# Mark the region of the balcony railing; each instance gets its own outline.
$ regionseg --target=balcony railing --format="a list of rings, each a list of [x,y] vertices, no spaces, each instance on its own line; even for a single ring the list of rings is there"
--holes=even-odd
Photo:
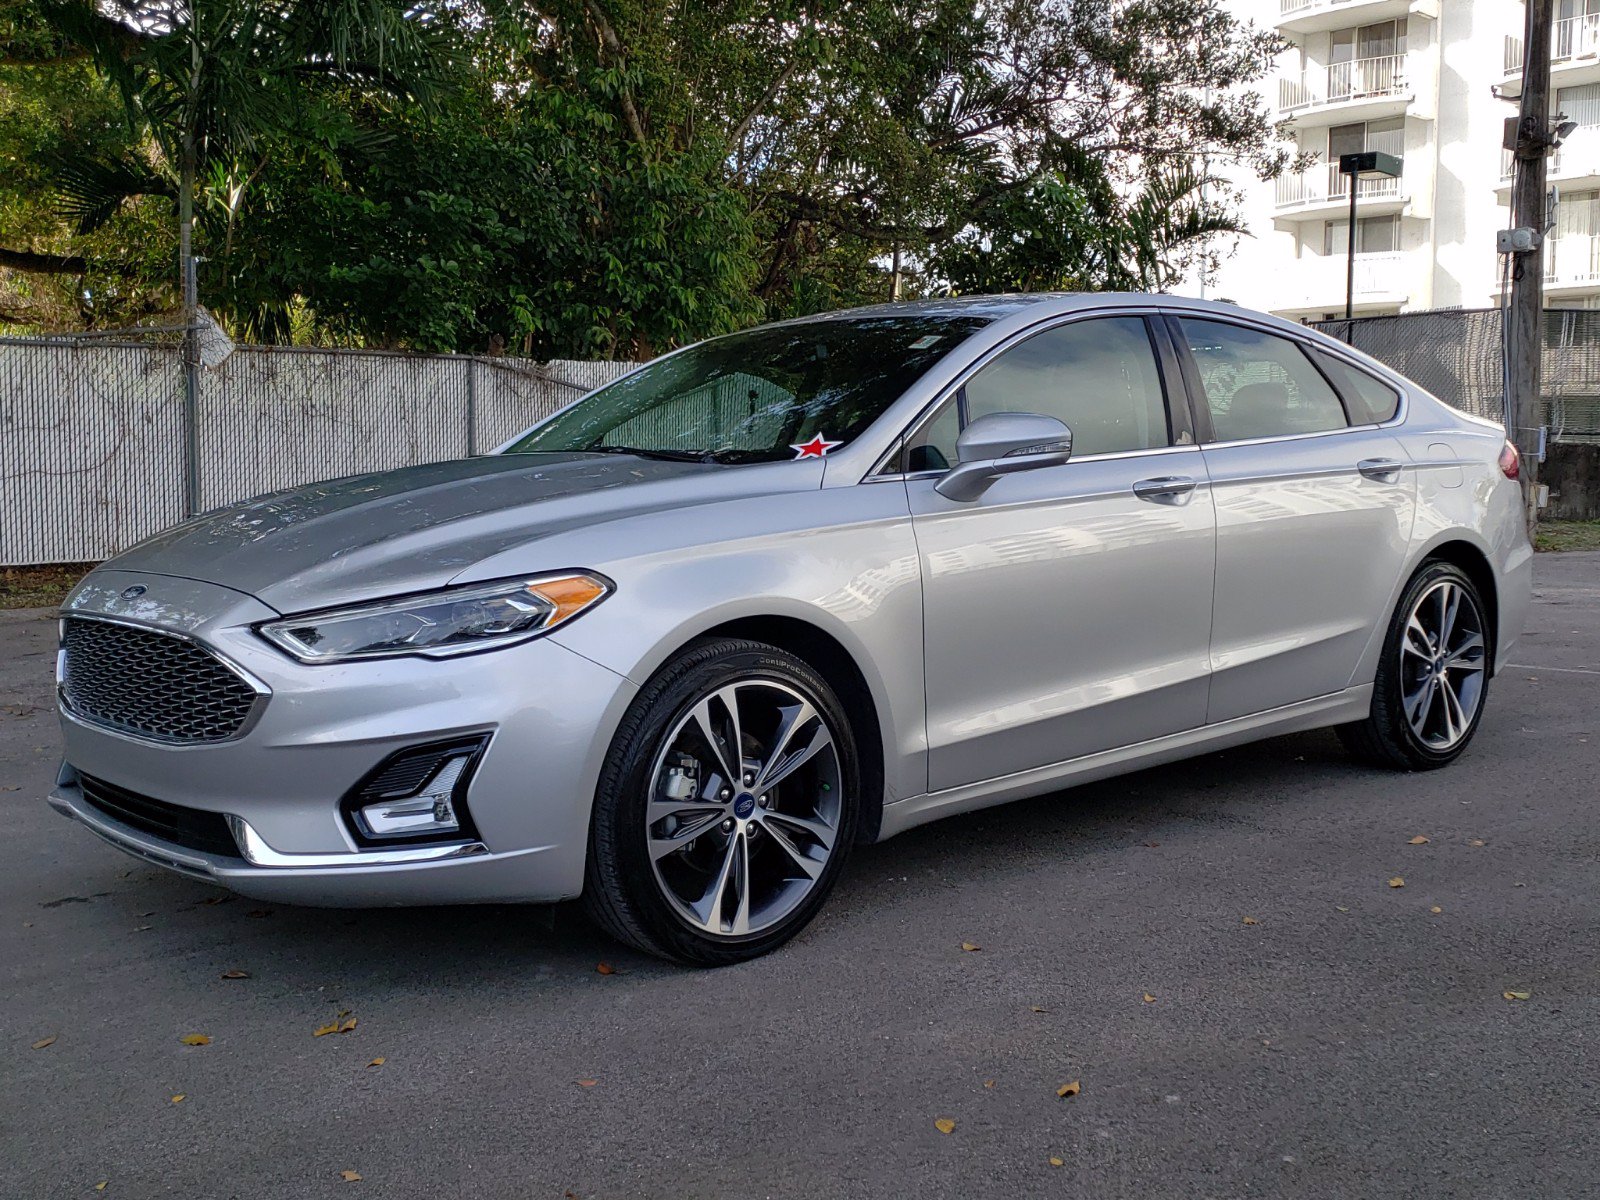
[[[1583,285],[1600,282],[1600,234],[1574,233],[1552,238],[1547,244],[1546,267],[1546,283],[1559,286]]]
[[[1298,77],[1280,79],[1280,110],[1289,111],[1362,99],[1404,94],[1407,90],[1404,55],[1386,55],[1331,64],[1324,68],[1304,72]]]
[[[1281,0],[1280,13],[1286,16],[1317,5],[1322,0]]]
[[[1554,22],[1552,30],[1552,61],[1561,62],[1576,58],[1595,57],[1600,51],[1600,14],[1585,14]]]
[[[1342,253],[1330,255],[1306,255],[1289,264],[1277,278],[1269,295],[1270,307],[1281,310],[1313,310],[1334,311],[1343,307],[1346,290],[1347,258]],[[1357,252],[1354,263],[1353,298],[1358,303],[1379,299],[1386,300],[1406,294],[1408,276],[1404,269],[1404,258],[1401,252]]]
[[[1554,180],[1569,176],[1600,175],[1600,127],[1582,126],[1572,133],[1547,157],[1547,178]],[[1501,149],[1501,182],[1513,181],[1515,173],[1515,159],[1512,151]]]
[[[1552,28],[1551,55],[1553,64],[1561,64],[1583,59],[1600,57],[1600,13],[1591,13],[1555,21]],[[1503,70],[1507,76],[1520,74],[1523,68],[1524,46],[1522,38],[1508,35],[1504,40]]]
[[[1349,195],[1349,177],[1338,170],[1338,163],[1320,163],[1304,171],[1281,176],[1276,182],[1276,203],[1279,208],[1303,206],[1347,199]],[[1396,197],[1402,194],[1401,179],[1397,177],[1376,177],[1359,181],[1358,197]]]

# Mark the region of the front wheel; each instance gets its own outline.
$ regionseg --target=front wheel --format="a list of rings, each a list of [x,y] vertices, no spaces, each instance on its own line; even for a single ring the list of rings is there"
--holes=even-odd
[[[826,680],[802,660],[776,647],[744,640],[708,638],[671,660],[641,691],[626,714],[608,754],[595,797],[584,894],[586,910],[606,931],[641,950],[692,965],[723,965],[760,956],[787,941],[810,921],[834,887],[855,836],[860,800],[856,750],[846,714]]]
[[[1471,579],[1455,565],[1434,560],[1424,565],[1408,585],[1392,619],[1376,675],[1370,716],[1365,721],[1340,728],[1341,739],[1356,756],[1375,765],[1412,770],[1432,769],[1449,764],[1462,753],[1478,728],[1487,692],[1492,641],[1483,600]]]

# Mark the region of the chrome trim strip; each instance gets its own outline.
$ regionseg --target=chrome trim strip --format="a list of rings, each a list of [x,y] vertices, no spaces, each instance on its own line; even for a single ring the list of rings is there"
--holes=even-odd
[[[61,712],[86,728],[120,737],[138,744],[169,749],[199,749],[232,743],[245,738],[260,720],[272,691],[268,684],[208,642],[184,632],[150,623],[98,614],[74,612],[62,614],[59,627],[64,631],[67,620],[92,621],[149,632],[191,644],[214,658],[249,687],[257,695],[238,731],[225,738],[206,740],[169,739],[128,730],[72,710],[65,692],[65,648],[58,643],[57,664],[57,699]]]
[[[228,815],[226,819],[246,861],[254,866],[266,868],[306,868],[317,869],[360,868],[415,864],[481,856],[489,854],[487,845],[477,841],[444,845],[434,844],[379,851],[316,853],[283,853],[274,849],[241,817]]]
[[[65,790],[66,785],[60,785],[48,795],[48,802],[58,813],[81,824],[113,847],[160,866],[197,879],[215,881],[214,866],[209,859],[194,852],[170,846],[141,834],[95,810],[85,802],[77,800]]]

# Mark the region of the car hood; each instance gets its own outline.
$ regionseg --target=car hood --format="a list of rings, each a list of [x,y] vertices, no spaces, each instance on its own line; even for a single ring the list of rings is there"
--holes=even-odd
[[[628,516],[782,491],[819,488],[821,471],[801,462],[737,467],[671,462],[616,455],[526,454],[463,459],[339,479],[276,493],[198,516],[140,544],[105,565],[119,570],[202,580],[251,594],[281,612],[297,612],[442,586],[483,559],[555,534]],[[582,562],[541,562],[530,552],[527,571],[584,566]]]

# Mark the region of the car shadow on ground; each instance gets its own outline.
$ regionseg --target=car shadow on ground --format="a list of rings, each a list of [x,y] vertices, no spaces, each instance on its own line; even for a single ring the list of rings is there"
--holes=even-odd
[[[600,965],[647,977],[679,970],[619,945],[589,924],[575,904],[546,907],[505,905],[357,910],[303,908],[248,899],[149,867],[135,867],[85,880],[89,895],[48,900],[49,907],[91,903],[110,920],[121,909],[178,961],[224,953],[230,961],[216,965],[272,974],[286,982],[336,979],[346,986],[406,987],[424,976],[433,987],[447,991],[596,971]],[[1291,735],[932,823],[880,844],[858,847],[841,886],[799,945],[816,944],[836,922],[857,925],[882,904],[881,883],[888,876],[957,889],[1033,863],[1053,871],[1094,856],[1136,850],[1195,830],[1258,820],[1263,807],[1288,803],[1309,791],[1335,789],[1368,772],[1350,761],[1330,731]]]

